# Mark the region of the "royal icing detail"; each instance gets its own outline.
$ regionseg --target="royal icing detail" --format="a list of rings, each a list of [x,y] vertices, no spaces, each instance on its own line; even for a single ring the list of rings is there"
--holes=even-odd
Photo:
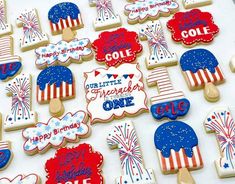
[[[132,4],[127,4],[125,7],[125,12],[128,17],[128,23],[133,24],[140,22],[141,23],[146,21],[149,19],[156,19],[160,16],[169,16],[170,14],[175,12],[178,11],[179,6],[178,3],[173,0],[136,0],[131,3]]]
[[[83,184],[104,184],[104,180],[101,174],[102,170],[101,169],[103,161],[103,156],[98,152],[93,152],[91,145],[87,144],[80,144],[79,146],[72,148],[62,148],[58,150],[54,158],[51,159],[46,162],[45,169],[47,173],[47,179],[46,184]]]
[[[97,10],[97,17],[94,23],[95,30],[101,30],[110,28],[117,27],[121,26],[121,20],[119,15],[114,12],[112,5],[111,0],[89,0],[90,7],[95,5]]]
[[[138,139],[133,125],[131,121],[127,121],[115,125],[112,130],[107,139],[108,144],[111,149],[116,148],[118,148],[123,172],[123,176],[120,177],[115,180],[115,184],[132,184],[136,183],[147,184],[156,184],[156,179],[155,181],[154,173],[152,169],[145,169],[139,143],[138,144]]]
[[[12,158],[12,154],[10,145],[12,144],[8,141],[0,141],[0,170],[1,170],[5,169],[8,165]]]
[[[14,77],[21,69],[22,68],[21,59],[19,56],[14,56],[13,53],[13,47],[12,42],[13,44],[13,38],[9,36],[4,36],[6,37],[0,38],[0,80],[7,80],[10,78]]]
[[[35,50],[37,56],[36,65],[40,68],[42,68],[46,66],[50,66],[59,64],[64,65],[69,65],[72,61],[76,63],[80,62],[84,59],[89,57],[92,56],[92,51],[90,47],[90,41],[88,38],[78,39],[76,38],[69,42],[63,41],[61,41],[56,44],[50,44],[44,47],[41,47]]]
[[[31,174],[26,176],[20,175],[16,176],[15,178],[11,180],[12,179],[6,178],[0,178],[0,184],[38,184],[40,183],[40,179],[38,175],[34,174]]]
[[[96,53],[96,60],[99,62],[105,62],[108,67],[119,65],[123,63],[130,63],[136,60],[137,55],[141,53],[142,49],[143,49],[141,44],[139,42],[138,36],[135,32],[131,32],[127,30],[124,28],[120,28],[120,29],[110,32],[104,32],[99,35],[99,39],[95,40],[92,45]]]
[[[204,123],[206,128],[206,131],[210,133],[214,132],[216,134],[217,140],[219,144],[220,149],[221,157],[215,161],[215,165],[218,172],[218,175],[222,178],[228,177],[235,176],[235,144],[234,140],[235,134],[235,125],[234,120],[229,109],[227,108],[216,108],[209,113]]]
[[[186,9],[188,8],[192,8],[201,6],[208,5],[212,3],[212,0],[183,0],[183,4]]]
[[[172,39],[177,42],[182,42],[183,44],[184,45],[189,46],[193,46],[196,44],[203,43],[207,43],[211,42],[219,31],[219,30],[218,26],[214,23],[212,15],[208,12],[202,12],[202,11],[198,9],[194,9],[186,12],[179,12],[175,14],[174,15],[172,19],[167,22],[167,26],[170,31],[171,31],[172,35]]]
[[[24,51],[29,50],[34,48],[35,47],[43,45],[48,43],[49,41],[47,34],[43,33],[41,29],[38,15],[36,9],[31,9],[33,10],[26,10],[20,14],[17,18],[16,22],[18,27],[22,27],[23,29],[23,36],[20,40],[20,46],[23,52]]]
[[[151,102],[152,104],[151,108],[151,112],[154,118],[158,120],[160,120],[165,117],[174,120],[178,118],[187,114],[189,110],[190,106],[190,102],[185,98],[183,92],[181,91],[174,90],[172,83],[171,83],[169,75],[166,67],[159,67],[155,69],[148,75],[147,82],[149,86],[153,86],[157,85],[159,93],[158,95],[151,98]]]
[[[37,117],[37,113],[33,111],[31,111],[31,78],[30,74],[23,74],[18,76],[11,81],[6,85],[6,89],[8,96],[12,96],[12,100],[11,113],[8,114],[5,119],[4,126],[4,130],[7,131],[16,130],[24,128],[29,127],[35,124]]]
[[[85,72],[85,86],[86,96],[88,103],[87,109],[91,118],[91,123],[100,122],[106,122],[111,121],[114,117],[118,118],[122,118],[126,115],[134,115],[147,110],[147,98],[146,94],[144,90],[144,85],[142,81],[142,73],[138,68],[138,64],[123,64],[118,67],[119,68],[111,67],[108,69],[97,69],[90,72]]]
[[[51,8],[48,14],[48,18],[50,22],[50,26],[51,28],[52,34],[60,34],[66,28],[76,29],[81,28],[84,26],[82,20],[81,13],[77,5],[73,3],[69,2],[63,2],[58,4],[57,4]]]
[[[24,150],[28,153],[42,152],[47,148],[51,146],[56,148],[60,147],[66,143],[67,142],[76,142],[80,140],[78,139],[89,135],[90,130],[87,124],[87,117],[86,113],[82,111],[79,111],[74,114],[70,113],[68,113],[60,119],[58,118],[51,118],[46,124],[42,123],[38,123],[35,127],[28,128],[23,131],[23,136],[26,140],[24,146]]]
[[[6,1],[4,0],[0,0],[0,36],[6,35],[8,34],[12,34],[12,25],[8,24],[7,19],[6,3]]]
[[[53,99],[59,98],[59,99],[63,100],[67,99],[72,98],[75,96],[75,82],[73,78],[72,72],[67,67],[63,66],[51,66],[41,71],[42,72],[38,75],[37,82],[37,99],[38,103],[46,103]]]
[[[194,49],[192,50],[186,51],[182,56],[180,60],[180,63],[183,73],[184,74],[190,89],[194,90],[193,89],[202,87],[207,83],[211,82],[217,84],[215,83],[220,83],[224,81],[225,79],[224,75],[218,62],[214,55],[209,51],[205,49]]]
[[[198,140],[197,136],[194,131],[190,126],[185,123],[178,121],[173,121],[165,123],[158,128],[155,133],[154,138],[155,145],[157,150],[161,166],[162,171],[166,173],[175,172],[182,168],[193,169],[198,169],[203,167],[203,163],[202,159],[198,145]]]
[[[173,65],[177,64],[178,60],[176,53],[172,53],[168,48],[168,47],[163,31],[160,21],[154,21],[156,22],[149,23],[143,26],[140,30],[140,38],[143,40],[148,40],[148,44],[150,48],[150,54],[149,58],[146,59],[146,64],[148,69],[150,69],[159,66],[166,66]]]

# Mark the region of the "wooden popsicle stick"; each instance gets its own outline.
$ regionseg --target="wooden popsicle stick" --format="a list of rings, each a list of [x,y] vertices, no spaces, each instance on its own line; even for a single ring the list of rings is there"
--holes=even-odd
[[[62,39],[62,40],[68,42],[72,41],[75,37],[76,35],[76,31],[72,31],[72,29],[70,28],[66,28],[63,30]]]
[[[193,178],[189,172],[187,168],[182,168],[180,169],[179,170],[179,171],[177,175],[177,180],[178,184],[195,184],[195,182]]]
[[[65,110],[64,111],[64,106],[60,99],[56,98],[57,99],[52,99],[50,102],[49,106],[50,114],[54,117],[58,117],[62,115],[63,115],[63,114]]]
[[[220,93],[218,89],[213,83],[209,82],[210,83],[206,83],[205,86],[204,91],[204,95],[207,101],[208,100],[210,102],[215,102],[219,100],[220,98]]]

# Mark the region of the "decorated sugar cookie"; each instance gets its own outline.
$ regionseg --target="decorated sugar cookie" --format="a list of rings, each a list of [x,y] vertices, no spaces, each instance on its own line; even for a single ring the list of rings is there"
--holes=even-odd
[[[93,24],[96,31],[108,29],[121,26],[121,19],[119,15],[114,12],[112,5],[111,0],[89,0],[90,7],[91,6],[96,6],[97,12],[97,17]]]
[[[172,39],[176,42],[181,43],[185,46],[188,47],[192,47],[198,44],[202,43],[207,44],[213,41],[214,37],[216,36],[219,31],[219,30],[218,26],[214,23],[212,15],[208,12],[202,12],[202,11],[198,9],[194,9],[186,12],[179,12],[174,15],[172,19],[168,21],[167,26],[170,31],[171,31],[172,35]]]
[[[62,33],[65,28],[69,28],[74,30],[76,29],[83,28],[84,25],[83,24],[82,20],[81,13],[77,5],[73,3],[69,2],[63,2],[58,4],[57,4],[50,9],[48,14],[48,18],[50,22],[50,24],[51,30],[53,35],[60,34]]]
[[[147,78],[147,82],[148,86],[153,86],[157,85],[159,94],[151,98],[151,112],[154,118],[158,120],[160,120],[164,118],[168,118],[174,120],[178,118],[187,114],[189,110],[190,106],[190,102],[184,97],[184,93],[183,92],[178,90],[174,90],[173,86],[170,80],[168,72],[166,67],[159,67],[151,71]]]
[[[98,152],[93,151],[91,145],[87,144],[80,144],[79,146],[72,148],[62,148],[58,150],[54,158],[52,158],[46,162],[45,167],[47,174],[47,180],[45,184],[100,184],[104,184],[104,179],[101,174],[102,170],[101,169],[103,162],[103,156]]]
[[[195,184],[194,180],[188,171],[188,169],[191,170],[199,169],[203,167],[203,163],[198,144],[198,140],[197,136],[194,131],[190,126],[185,123],[178,121],[171,121],[173,122],[168,122],[161,125],[156,131],[154,136],[154,140],[155,144],[158,154],[160,162],[162,172],[165,174],[178,172],[178,184],[182,184],[186,183],[191,184]]]
[[[50,147],[57,148],[64,146],[67,142],[78,142],[80,138],[84,138],[89,136],[90,132],[90,129],[87,123],[88,118],[86,113],[82,111],[77,111],[76,113],[72,114],[73,113],[68,113],[65,115],[60,119],[56,118],[52,118],[46,123],[39,123],[34,127],[28,128],[23,131],[23,136],[26,140],[24,144],[24,151],[28,154],[32,155],[38,153],[36,152],[42,153],[46,152]]]
[[[21,58],[18,56],[14,56],[13,47],[13,38],[9,36],[4,36],[6,37],[0,38],[0,80],[4,81],[8,81],[10,79],[15,77],[21,71],[22,67]]]
[[[155,20],[159,18],[161,16],[171,16],[169,15],[178,11],[179,7],[178,3],[174,0],[136,0],[131,3],[132,4],[127,4],[125,7],[125,13],[128,17],[128,23],[130,24],[143,23],[148,20]]]
[[[204,123],[207,132],[210,133],[214,133],[216,134],[217,142],[218,140],[221,156],[221,158],[217,159],[215,162],[215,164],[219,177],[223,178],[230,177],[235,177],[235,144],[234,140],[235,134],[235,125],[234,120],[230,111],[228,108],[220,107],[222,108],[216,108],[214,109],[208,114]]]
[[[96,53],[96,60],[99,62],[105,62],[106,65],[110,67],[113,66],[117,66],[123,63],[131,63],[135,61],[137,56],[142,52],[142,46],[139,42],[138,35],[134,32],[129,31],[124,28],[123,28],[118,29],[118,30],[110,32],[104,32],[100,34],[98,39],[94,41],[92,45]]]
[[[202,6],[208,5],[212,3],[212,0],[183,0],[183,4],[186,9],[193,8],[197,7]]]
[[[142,74],[139,69],[137,64],[121,64],[118,68],[110,67],[109,69],[105,69],[99,68],[92,71],[84,73],[86,79],[84,84],[86,93],[86,98],[88,103],[87,108],[91,119],[91,123],[102,122],[108,122],[115,118],[122,118],[127,115],[131,116],[136,115],[148,110],[147,105],[147,98],[146,94],[144,90],[144,85],[142,81]]]
[[[219,100],[220,96],[220,94],[218,90],[215,85],[218,84],[225,82],[225,78],[220,66],[215,56],[209,51],[205,49],[194,49],[192,50],[186,51],[182,56],[180,60],[180,63],[183,74],[185,78],[190,89],[193,90],[204,88],[204,95],[207,100],[212,102],[217,101]]]
[[[5,0],[0,0],[0,9],[1,13],[0,20],[0,36],[2,36],[12,34],[13,30],[12,32],[12,25],[8,23],[7,19],[6,2]]]
[[[23,36],[20,40],[20,47],[22,51],[27,51],[38,47],[44,45],[48,44],[49,40],[47,34],[43,32],[42,31],[40,25],[38,14],[36,9],[32,9],[30,10],[26,10],[20,14],[17,18],[16,22],[18,27],[22,27],[23,29]]]
[[[70,69],[64,66],[50,66],[42,71],[38,76],[37,81],[37,102],[41,104],[50,103],[50,112],[52,116],[59,116],[63,114],[64,112],[64,107],[61,101],[61,100],[65,100],[70,99],[75,97],[75,82],[73,76],[73,75]]]
[[[150,55],[146,60],[146,64],[148,69],[151,69],[160,66],[165,66],[176,65],[178,61],[177,55],[169,50],[163,31],[160,21],[156,21],[147,24],[143,26],[140,30],[140,38],[143,40],[148,40],[148,44],[150,49]]]
[[[133,125],[131,121],[127,121],[115,125],[112,130],[107,139],[108,146],[112,149],[118,148],[123,172],[123,175],[118,178],[115,180],[115,184],[135,184],[139,183],[144,184],[156,184],[156,179],[155,181],[154,173],[152,169],[146,169],[144,166],[143,159],[141,153],[140,147],[136,133],[136,132]]]
[[[40,184],[41,182],[40,177],[38,175],[34,174],[30,174],[25,176],[23,175],[19,175],[14,178],[15,179],[4,178],[0,178],[0,184]]]
[[[31,92],[32,88],[31,75],[29,74],[23,74],[18,76],[11,81],[6,85],[7,95],[12,97],[12,102],[11,111],[6,117],[4,123],[4,129],[5,131],[9,131],[21,129],[32,126],[36,123],[37,119],[37,113],[31,110]]]

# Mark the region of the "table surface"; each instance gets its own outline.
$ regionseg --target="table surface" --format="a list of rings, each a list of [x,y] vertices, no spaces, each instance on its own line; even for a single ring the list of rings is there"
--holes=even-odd
[[[231,73],[229,66],[229,59],[235,52],[235,23],[235,5],[232,0],[214,0],[213,4],[209,6],[201,7],[201,10],[213,13],[215,23],[219,26],[220,32],[211,45],[199,45],[194,48],[205,48],[213,52],[219,61],[226,77],[226,82],[218,87],[221,92],[221,98],[219,102],[215,103],[209,103],[204,99],[202,90],[192,92],[189,90],[178,66],[169,67],[169,73],[175,89],[182,90],[191,103],[191,108],[189,113],[181,120],[192,126],[198,136],[200,149],[204,160],[204,168],[191,173],[196,181],[196,183],[219,184],[219,183],[230,184],[234,183],[235,178],[219,179],[213,162],[220,157],[215,135],[206,133],[203,126],[203,122],[208,112],[213,108],[219,106],[229,106],[235,116],[235,96],[233,90],[235,90],[235,74]],[[92,128],[92,134],[89,138],[81,140],[80,143],[91,143],[95,150],[101,152],[104,157],[103,173],[106,184],[114,183],[115,178],[121,175],[121,170],[119,156],[117,150],[110,150],[107,145],[106,138],[112,126],[116,123],[122,121],[129,120],[133,121],[139,139],[146,168],[153,168],[158,184],[166,183],[173,184],[178,180],[176,174],[168,175],[164,175],[161,173],[157,155],[153,140],[154,133],[157,128],[162,122],[155,121],[150,114],[145,113],[136,117],[119,120],[115,120],[110,123],[102,124],[95,124]],[[14,25],[14,40],[15,54],[22,56],[23,69],[22,73],[31,73],[33,77],[33,86],[32,109],[38,113],[38,120],[45,123],[50,117],[48,109],[48,105],[39,105],[36,101],[36,78],[40,71],[35,67],[35,54],[33,50],[23,53],[19,50],[19,40],[22,35],[22,29],[17,28],[15,22],[17,14],[26,8],[37,8],[43,30],[49,34],[51,43],[56,43],[61,39],[61,35],[56,36],[52,36],[47,18],[47,14],[50,8],[55,4],[59,2],[58,0],[42,0],[38,1],[26,0],[7,0],[9,22]],[[37,173],[42,179],[43,184],[46,179],[46,173],[44,169],[45,162],[55,154],[56,149],[51,149],[43,155],[38,154],[34,156],[29,156],[25,154],[22,147],[24,142],[21,131],[15,131],[11,132],[3,132],[3,140],[8,140],[12,141],[12,148],[14,155],[12,162],[6,170],[0,172],[0,177],[7,177],[12,178],[19,174]],[[89,71],[101,66],[94,60],[79,64],[71,64],[69,67],[75,75],[76,81],[76,99],[63,102],[67,112],[75,112],[78,110],[86,110],[86,105],[85,92],[83,86],[84,79],[83,74],[84,71]],[[96,8],[89,7],[88,0],[72,1],[80,7],[84,24],[84,28],[77,31],[77,38],[89,37],[92,42],[98,37],[99,32],[95,32],[92,25],[92,21],[96,18]],[[170,50],[176,52],[179,58],[188,49],[179,44],[174,43],[169,32],[165,26],[170,17],[160,18]],[[140,25],[128,25],[127,18],[124,14],[124,7],[127,2],[124,0],[112,0],[115,11],[122,17],[123,27],[138,32]],[[11,98],[7,97],[4,88],[5,83],[0,82],[0,94],[1,100],[0,111],[4,118],[6,114],[10,112],[11,102]],[[144,60],[149,54],[147,42],[142,42],[144,49],[144,53],[138,59],[139,64],[145,78],[148,74]],[[149,98],[157,93],[157,87],[148,88],[145,82],[146,91]],[[180,11],[185,11],[180,0],[178,0],[180,7]],[[67,144],[67,146],[76,146],[78,144]]]

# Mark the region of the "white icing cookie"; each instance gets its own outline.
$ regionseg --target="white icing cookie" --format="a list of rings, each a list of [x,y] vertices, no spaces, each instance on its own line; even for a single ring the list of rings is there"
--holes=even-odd
[[[163,31],[160,21],[154,21],[156,22],[149,23],[143,26],[140,30],[140,39],[143,40],[148,40],[148,44],[150,48],[150,55],[148,59],[146,59],[146,64],[148,69],[151,69],[159,66],[163,66],[176,65],[178,61],[178,59],[176,53],[172,53],[168,48],[167,42],[166,42]]]
[[[1,12],[0,21],[0,36],[9,35],[7,34],[12,34],[12,25],[10,24],[8,24],[7,19],[6,3],[6,1],[4,0],[0,0],[0,8]]]
[[[42,153],[46,152],[50,147],[58,148],[63,146],[68,142],[78,142],[80,138],[84,138],[89,136],[90,130],[89,125],[88,127],[87,122],[88,118],[86,113],[82,111],[79,111],[74,114],[70,113],[68,113],[61,119],[55,118],[51,118],[46,124],[44,123],[39,123],[34,127],[28,128],[23,131],[23,136],[26,140],[24,144],[24,151],[28,154],[33,155],[31,154],[36,154],[37,152]]]
[[[100,122],[106,122],[111,121],[114,117],[118,118],[122,118],[126,115],[136,115],[144,111],[148,110],[147,105],[147,98],[146,94],[144,90],[144,85],[142,81],[142,74],[139,69],[137,64],[123,64],[116,68],[114,66],[107,69],[98,68],[90,72],[85,72],[85,78],[86,76],[85,84],[86,98],[88,102],[87,109],[91,118],[91,123]]]
[[[183,0],[183,4],[186,9],[193,8],[201,6],[203,6],[207,5],[212,4],[212,0]]]
[[[40,182],[40,177],[38,175],[34,174],[31,174],[26,176],[20,175],[16,176],[15,178],[11,180],[12,179],[6,178],[0,178],[0,184],[39,184]]]
[[[44,47],[41,47],[35,50],[37,57],[36,64],[38,68],[43,68],[47,66],[50,66],[58,64],[63,65],[68,65],[72,62],[78,63],[84,60],[86,60],[92,57],[93,55],[92,51],[90,47],[90,41],[88,38],[78,39],[76,38],[69,42],[63,41],[61,41],[56,44],[50,44]]]
[[[156,181],[154,175],[153,169],[146,169],[144,166],[143,160],[137,135],[133,125],[131,121],[127,121],[115,125],[111,131],[107,139],[108,146],[112,149],[118,148],[119,153],[123,172],[123,176],[120,177],[115,180],[115,184],[138,184],[136,183],[143,184],[156,184]]]
[[[20,39],[20,46],[22,51],[25,51],[33,49],[43,45],[48,44],[49,40],[47,34],[43,33],[41,29],[39,20],[36,8],[31,10],[26,10],[20,14],[17,18],[16,22],[18,27],[23,27],[23,38]]]
[[[37,119],[37,113],[33,111],[31,111],[31,75],[29,74],[23,74],[18,76],[11,81],[6,85],[7,94],[8,96],[12,96],[12,100],[11,113],[8,114],[5,119],[4,125],[4,129],[5,131],[9,131],[16,130],[32,126],[34,125]]]
[[[108,29],[121,26],[121,19],[119,15],[114,12],[112,5],[111,0],[89,0],[90,7],[91,6],[96,6],[97,12],[97,17],[95,21],[94,22],[94,26],[96,31]]]

